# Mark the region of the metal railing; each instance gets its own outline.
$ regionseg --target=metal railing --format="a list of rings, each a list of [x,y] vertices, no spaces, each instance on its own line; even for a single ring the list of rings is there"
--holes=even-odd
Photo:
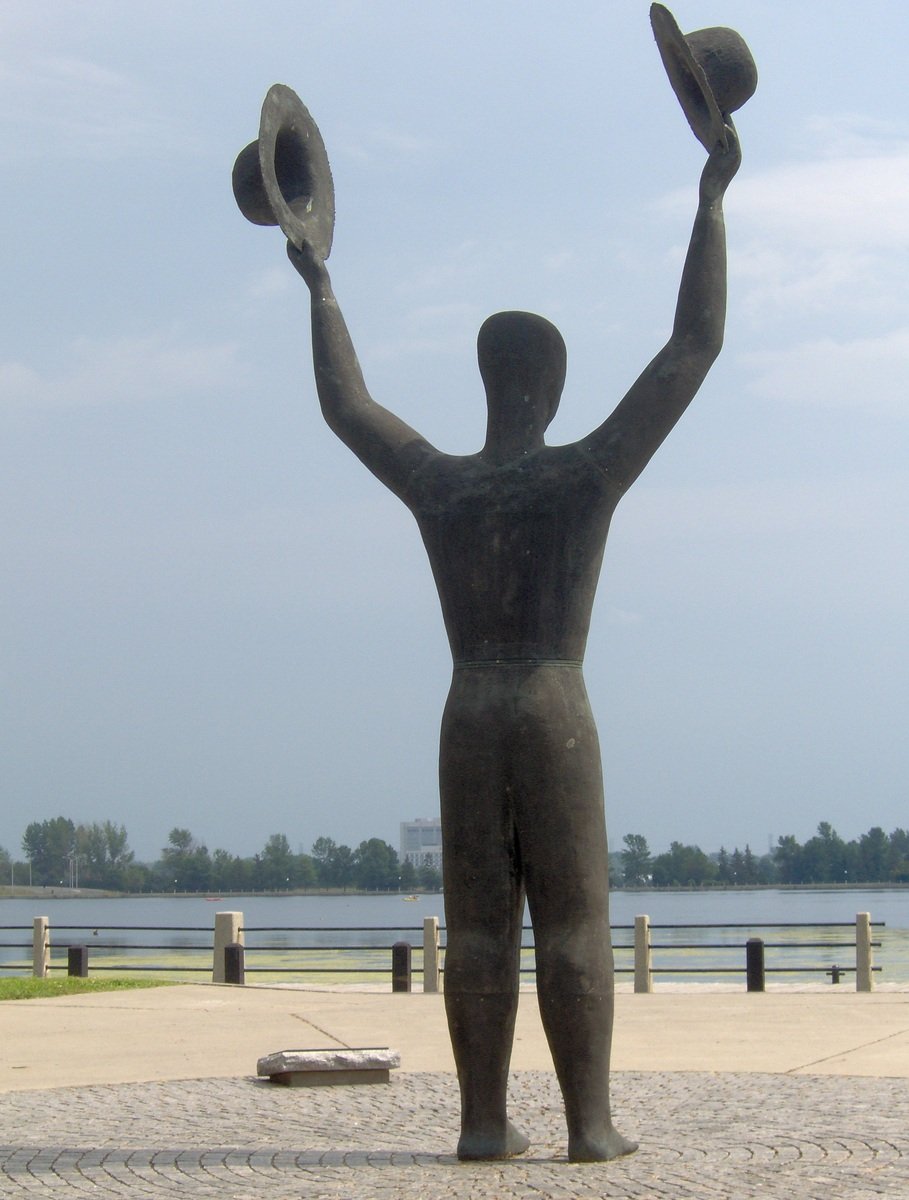
[[[243,942],[246,958],[246,973],[277,974],[325,974],[325,965],[303,966],[296,963],[286,966],[268,965],[250,966],[249,956],[269,953],[282,955],[297,954],[357,954],[367,962],[372,962],[384,954],[387,965],[332,966],[329,971],[334,974],[391,974],[390,956],[394,943],[385,940],[381,943],[357,944],[346,943],[338,945],[317,943],[292,946],[285,943],[265,944]],[[347,933],[354,934],[375,933],[400,935],[414,935],[414,942],[422,935],[422,927],[395,926],[352,928],[348,927],[268,926],[241,926],[240,933],[244,935],[273,934],[306,934]],[[415,973],[423,974],[422,962],[412,968]]]
[[[117,926],[55,925],[52,937],[47,918],[35,918],[32,926],[0,926],[0,936],[32,933],[29,941],[0,940],[0,950],[16,949],[31,953],[32,963],[0,959],[0,973],[30,972],[41,977],[57,971],[83,972],[152,973],[178,978],[190,974],[210,974],[215,982],[225,982],[225,948],[240,945],[242,972],[263,978],[293,976],[318,980],[383,977],[392,980],[394,947],[408,943],[407,976],[423,976],[424,991],[438,991],[444,967],[445,942],[437,918],[426,918],[422,927],[244,926],[242,913],[216,913],[215,926]],[[871,934],[884,928],[884,922],[871,922],[867,913],[859,913],[855,922],[812,922],[651,924],[647,916],[637,916],[634,925],[613,925],[617,976],[633,975],[635,992],[651,991],[655,977],[744,977],[750,990],[762,990],[767,976],[827,976],[836,984],[842,975],[855,975],[857,991],[871,990],[873,974],[881,971],[872,961],[873,950],[883,946]],[[522,931],[521,977],[533,978],[536,969],[531,926]],[[756,974],[756,943],[760,943],[760,983]],[[81,949],[78,957],[68,953],[74,947]],[[140,934],[138,940],[118,935]],[[156,957],[166,952],[169,962]]]
[[[654,975],[697,976],[745,975],[748,990],[763,991],[767,975],[829,975],[832,983],[839,983],[840,974],[855,973],[857,991],[872,991],[874,974],[882,969],[873,965],[873,950],[882,947],[882,941],[873,939],[873,930],[885,928],[884,922],[871,922],[869,913],[857,913],[854,922],[796,922],[700,924],[692,923],[684,925],[651,924],[646,916],[637,917],[635,923],[635,991],[644,992],[652,990]],[[719,952],[725,955],[734,948],[740,956],[738,962],[726,965],[714,961],[705,965],[666,963],[661,956],[673,953],[696,951],[699,956]],[[652,941],[652,933],[728,930],[730,935],[721,941],[688,940]],[[793,931],[830,930],[830,935],[820,940],[798,937]],[[779,940],[768,940],[754,935],[760,931],[767,931]],[[851,952],[852,964],[843,964],[842,951]],[[795,954],[803,956],[800,962],[791,961]],[[743,941],[742,930],[750,934]],[[767,950],[773,951],[768,962]]]

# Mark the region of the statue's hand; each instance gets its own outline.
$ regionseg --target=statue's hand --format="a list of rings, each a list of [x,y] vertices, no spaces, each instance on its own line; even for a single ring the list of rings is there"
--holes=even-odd
[[[317,255],[310,244],[304,241],[300,250],[292,242],[287,241],[287,248],[288,258],[311,290],[318,289],[327,277],[327,270],[323,259]]]
[[[703,170],[700,185],[700,197],[702,201],[711,202],[720,199],[737,171],[741,163],[741,151],[737,135],[731,118],[726,116],[726,134],[727,146],[718,145],[711,153]]]

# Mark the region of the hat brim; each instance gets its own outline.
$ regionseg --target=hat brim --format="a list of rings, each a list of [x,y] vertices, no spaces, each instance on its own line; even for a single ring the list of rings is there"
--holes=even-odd
[[[317,125],[294,91],[282,84],[276,84],[269,89],[262,107],[258,144],[258,157],[264,191],[275,220],[291,243],[299,249],[307,242],[323,260],[329,256],[333,237],[335,213],[334,188],[327,154]]]
[[[650,19],[657,46],[671,85],[679,101],[692,131],[709,153],[719,146],[728,147],[725,122],[705,73],[694,57],[691,50],[674,17],[664,5],[653,3],[650,10]]]

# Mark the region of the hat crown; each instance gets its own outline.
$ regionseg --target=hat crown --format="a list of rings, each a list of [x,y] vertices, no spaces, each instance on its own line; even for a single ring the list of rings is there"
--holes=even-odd
[[[734,29],[723,27],[709,27],[684,36],[695,60],[703,71],[719,108],[725,114],[740,109],[754,93],[757,86],[757,69],[749,49],[743,38]]]

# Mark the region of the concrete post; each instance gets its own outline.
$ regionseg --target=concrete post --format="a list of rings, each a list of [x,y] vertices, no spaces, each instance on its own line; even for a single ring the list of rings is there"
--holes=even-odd
[[[650,921],[648,915],[639,915],[635,917],[634,930],[634,993],[651,993],[653,989],[652,962],[650,932]]]
[[[872,932],[869,912],[861,912],[856,914],[856,992],[871,992],[873,988],[873,968]]]
[[[423,993],[435,993],[439,992],[440,974],[439,966],[440,953],[439,918],[434,916],[424,918],[423,925]]]
[[[225,968],[225,951],[227,946],[234,943],[244,944],[244,940],[242,928],[243,922],[243,912],[218,912],[215,916],[213,951],[213,964],[212,983],[226,983]]]
[[[37,978],[48,978],[50,961],[50,942],[49,919],[46,915],[33,918],[33,976]]]

